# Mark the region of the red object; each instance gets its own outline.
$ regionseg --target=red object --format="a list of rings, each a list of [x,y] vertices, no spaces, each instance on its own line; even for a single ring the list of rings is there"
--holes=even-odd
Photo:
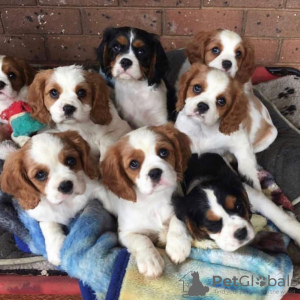
[[[300,294],[289,293],[291,294],[287,294],[281,299],[284,300],[300,300]]]
[[[24,112],[31,112],[31,108],[26,102],[20,101],[15,101],[11,106],[1,112],[0,118],[5,120],[9,121],[10,118],[15,115]]]
[[[251,79],[253,84],[256,84],[269,81],[278,78],[278,76],[272,74],[264,67],[256,67]]]

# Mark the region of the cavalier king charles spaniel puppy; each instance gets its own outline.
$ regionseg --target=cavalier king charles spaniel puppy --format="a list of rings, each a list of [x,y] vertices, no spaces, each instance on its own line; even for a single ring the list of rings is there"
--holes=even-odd
[[[40,122],[55,126],[60,131],[75,130],[88,142],[95,156],[104,155],[108,147],[115,143],[119,138],[130,131],[131,129],[127,122],[120,118],[116,109],[109,98],[109,90],[103,77],[97,73],[92,73],[85,71],[80,66],[73,65],[41,71],[37,74],[28,91],[28,101],[32,108],[32,116]]]
[[[193,63],[189,71],[181,77],[179,86],[177,108],[178,114],[176,122],[176,127],[189,136],[192,142],[192,153],[214,152],[223,155],[229,153],[233,154],[237,160],[239,173],[247,180],[251,181],[257,190],[261,190],[260,183],[258,179],[256,165],[256,160],[251,141],[251,137],[260,138],[260,132],[254,132],[257,128],[252,124],[256,121],[250,113],[249,107],[250,105],[243,90],[243,86],[236,80],[229,77],[226,73],[219,70],[200,63]]]
[[[4,164],[3,171],[0,178],[1,190],[13,196],[18,201],[20,206],[33,218],[39,222],[42,232],[44,236],[48,260],[55,265],[60,265],[60,250],[63,244],[65,237],[61,225],[67,225],[76,214],[86,206],[88,200],[93,199],[93,193],[98,185],[98,172],[89,156],[90,148],[87,142],[75,131],[69,131],[58,133],[44,133],[33,136],[22,148],[10,154]]]
[[[171,197],[177,186],[177,181],[181,180],[190,156],[189,140],[187,136],[176,129],[171,124],[167,125],[143,127],[129,133],[108,150],[100,166],[103,188],[99,196],[105,208],[118,218],[119,239],[122,245],[128,248],[129,252],[135,256],[139,272],[148,277],[157,277],[161,275],[164,269],[164,261],[159,252],[154,245],[155,241],[166,245],[166,252],[174,263],[179,263],[185,260],[191,251],[191,239],[183,222],[179,221],[174,214],[171,202]]]
[[[164,80],[164,76],[168,68],[168,61],[164,50],[157,36],[137,28],[127,27],[122,27],[118,28],[107,28],[103,34],[103,39],[97,50],[97,55],[101,65],[101,69],[108,78],[114,77],[115,81],[115,102],[121,116],[128,121],[133,128],[136,128],[148,125],[161,125],[167,122],[168,118],[167,101],[167,89]]]
[[[226,251],[234,251],[252,241],[255,235],[253,228],[250,222],[251,215],[251,211],[261,214],[270,220],[283,232],[295,240],[298,246],[300,245],[300,225],[298,221],[289,215],[276,205],[262,193],[253,189],[248,185],[242,183],[239,177],[224,160],[220,155],[212,153],[206,153],[199,156],[194,153],[190,160],[182,182],[182,193],[177,193],[172,200],[177,217],[185,223],[191,234],[196,240],[200,240],[209,238],[215,241],[220,248]]]
[[[255,153],[265,150],[277,138],[277,129],[273,124],[268,111],[258,98],[254,95],[251,81],[251,77],[255,68],[255,55],[253,47],[248,40],[244,38],[232,31],[221,29],[208,32],[200,32],[193,37],[191,41],[187,44],[186,51],[187,58],[180,71],[179,78],[183,73],[189,69],[190,65],[196,62],[200,62],[212,67],[219,69],[227,73],[229,76],[238,80],[244,85],[244,91],[249,102],[249,112],[252,117],[253,132],[257,135],[250,135],[250,139]]]
[[[35,74],[35,70],[24,60],[8,56],[0,55],[0,113],[12,105],[14,101],[26,101],[27,91],[28,87],[32,82]],[[9,123],[5,120],[0,119],[0,122],[5,123]]]

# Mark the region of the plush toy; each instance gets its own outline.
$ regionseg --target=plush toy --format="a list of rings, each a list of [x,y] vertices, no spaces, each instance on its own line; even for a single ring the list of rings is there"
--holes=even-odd
[[[31,117],[31,108],[26,102],[20,101],[15,101],[11,106],[6,109],[0,114],[0,118],[3,120],[7,120],[12,130],[12,137],[13,139],[21,136],[25,136],[29,137],[29,136],[45,127],[45,124],[41,123],[35,119]]]

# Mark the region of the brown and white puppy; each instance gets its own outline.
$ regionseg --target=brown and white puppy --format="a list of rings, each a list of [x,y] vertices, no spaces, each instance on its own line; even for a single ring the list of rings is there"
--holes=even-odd
[[[176,129],[170,124],[162,126],[142,127],[129,133],[108,150],[104,159],[101,164],[102,183],[103,188],[99,196],[105,208],[118,218],[119,234],[119,240],[135,257],[139,271],[147,277],[157,277],[161,275],[164,269],[164,261],[159,252],[152,243],[158,239],[162,244],[166,244],[166,251],[174,263],[179,263],[185,260],[190,253],[191,245],[191,240],[183,223],[176,218],[171,203],[171,197],[177,185],[177,181],[181,180],[190,155],[189,140],[187,136]]]
[[[28,91],[28,101],[32,108],[32,115],[40,122],[55,126],[59,131],[76,130],[89,144],[95,156],[104,155],[108,147],[118,140],[122,136],[131,130],[127,122],[120,118],[117,111],[109,98],[109,91],[105,81],[102,76],[97,73],[92,73],[85,71],[80,66],[72,65],[43,71],[39,72],[36,76]]]
[[[14,101],[26,101],[27,91],[28,86],[32,83],[35,74],[35,70],[24,60],[8,56],[0,55],[0,113],[4,110],[8,108]],[[0,120],[3,124],[8,122],[5,120]]]
[[[60,265],[60,250],[65,238],[60,224],[67,225],[74,216],[82,209],[93,196],[95,189],[99,184],[97,179],[98,175],[97,169],[90,158],[90,148],[85,140],[75,131],[58,133],[44,133],[33,136],[22,148],[10,154],[4,164],[3,171],[0,178],[1,190],[13,196],[31,217],[39,221],[45,240],[47,255],[50,262],[56,265]]]
[[[257,174],[256,165],[256,160],[251,141],[251,131],[253,127],[249,126],[251,117],[248,100],[243,90],[243,86],[236,80],[231,78],[223,71],[198,63],[194,63],[189,70],[181,77],[178,94],[177,110],[179,113],[176,122],[176,128],[188,135],[192,141],[192,152],[200,154],[206,152],[211,152],[218,153],[222,155],[229,153],[233,154],[237,160],[239,173],[247,179],[251,181],[257,190],[261,189]]]
[[[251,82],[251,77],[255,68],[255,54],[254,49],[250,42],[233,31],[222,29],[218,29],[210,32],[198,32],[187,45],[186,50],[187,59],[180,70],[180,76],[189,69],[190,65],[196,62],[200,62],[212,67],[219,69],[225,72],[231,77],[236,79],[244,85],[244,92],[246,93],[249,104],[249,111],[250,117],[248,126],[253,128],[249,133],[252,145],[255,152],[259,152],[265,150],[275,139],[277,135],[277,129],[273,124],[267,109],[254,94]]]

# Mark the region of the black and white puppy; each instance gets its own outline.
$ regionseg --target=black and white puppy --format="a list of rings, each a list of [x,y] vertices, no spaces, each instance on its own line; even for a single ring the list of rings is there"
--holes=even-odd
[[[293,218],[276,205],[261,192],[255,190],[245,183],[242,183],[237,174],[231,169],[220,155],[211,153],[206,153],[199,156],[194,154],[191,158],[184,176],[184,180],[182,184],[182,191],[184,196],[176,194],[172,200],[177,218],[185,222],[189,231],[194,238],[198,240],[209,238],[215,241],[220,248],[226,251],[234,251],[252,241],[255,235],[254,230],[250,222],[251,211],[261,214],[270,220],[283,232],[292,238],[299,246],[300,238],[300,224]]]
[[[157,36],[137,28],[127,27],[121,27],[119,28],[107,28],[103,34],[103,39],[97,50],[97,56],[101,66],[101,70],[105,73],[106,77],[115,79],[115,102],[121,117],[128,121],[133,128],[136,128],[148,125],[161,125],[167,122],[168,117],[167,102],[167,89],[163,79],[168,68],[168,61],[164,50]]]

